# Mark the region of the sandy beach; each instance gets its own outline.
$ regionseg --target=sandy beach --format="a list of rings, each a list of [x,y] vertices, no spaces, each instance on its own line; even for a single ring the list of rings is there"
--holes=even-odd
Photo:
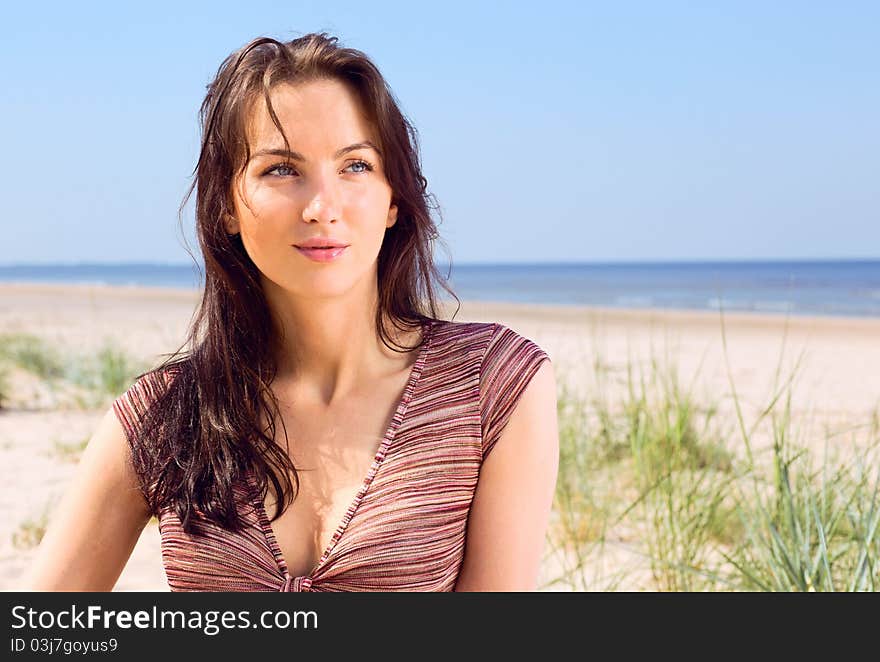
[[[696,400],[716,402],[721,417],[733,424],[732,380],[748,421],[774,397],[774,376],[781,361],[781,375],[789,375],[799,355],[803,358],[793,386],[792,420],[802,422],[803,443],[821,445],[830,434],[843,449],[859,441],[850,426],[867,422],[880,406],[880,319],[800,317],[725,313],[727,362],[722,341],[722,317],[717,313],[463,302],[455,321],[499,321],[539,344],[551,356],[559,382],[585,398],[601,396],[612,400],[624,391],[627,365],[649,366],[652,358],[676,371],[682,385],[692,387]],[[150,363],[180,347],[199,294],[175,289],[96,286],[0,285],[0,334],[34,334],[64,354],[89,353],[110,340],[136,358]],[[12,543],[24,522],[35,520],[61,496],[77,465],[58,455],[57,448],[86,440],[106,410],[56,406],[36,380],[13,370],[10,402],[0,413],[0,466],[4,467],[0,501],[0,589],[11,589],[35,552]],[[115,590],[168,590],[161,565],[158,529],[151,523],[144,532]],[[595,380],[597,364],[608,378],[600,386]],[[450,319],[454,308],[447,307],[444,319]]]

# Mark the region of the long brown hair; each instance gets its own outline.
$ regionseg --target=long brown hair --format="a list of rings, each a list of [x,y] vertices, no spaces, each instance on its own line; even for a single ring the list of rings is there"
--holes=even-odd
[[[249,111],[261,96],[276,126],[283,135],[268,94],[277,85],[332,78],[351,86],[377,130],[394,204],[398,206],[397,223],[386,233],[378,258],[378,304],[375,329],[385,345],[397,351],[384,323],[388,320],[401,330],[417,328],[426,320],[438,318],[434,280],[457,299],[433,263],[433,242],[440,237],[430,211],[440,211],[421,171],[417,131],[402,113],[382,74],[363,52],[337,45],[337,38],[314,32],[285,43],[266,37],[253,40],[223,60],[200,108],[201,148],[193,182],[182,203],[181,210],[196,191],[196,230],[205,268],[203,294],[183,345],[156,369],[167,385],[144,416],[138,443],[133,444],[133,462],[154,513],[172,505],[188,533],[194,532],[192,519],[198,515],[235,531],[242,526],[232,486],[252,471],[263,499],[271,482],[278,501],[274,520],[293,502],[299,479],[290,457],[274,442],[278,401],[269,387],[275,375],[273,324],[257,271],[238,235],[228,235],[223,220],[233,213],[231,188],[251,156],[245,130]]]

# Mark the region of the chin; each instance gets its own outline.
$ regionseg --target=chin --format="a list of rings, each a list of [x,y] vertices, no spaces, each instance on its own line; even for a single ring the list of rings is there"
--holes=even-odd
[[[316,278],[309,278],[305,277],[294,282],[284,282],[278,285],[283,290],[290,295],[298,298],[309,299],[327,299],[342,296],[351,291],[354,284],[350,278],[345,278],[338,275],[322,275]]]

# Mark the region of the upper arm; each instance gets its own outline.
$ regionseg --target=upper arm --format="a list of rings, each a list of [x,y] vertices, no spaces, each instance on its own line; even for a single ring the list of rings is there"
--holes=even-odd
[[[107,591],[113,588],[150,516],[150,510],[142,493],[130,457],[130,450],[124,430],[112,408],[104,417],[91,438],[82,456],[73,479],[52,517],[33,564],[24,580],[23,590],[61,591],[66,590]]]
[[[469,515],[464,559],[455,591],[510,591],[535,590],[553,498],[558,468],[558,432],[555,376],[550,360],[543,360],[521,395],[492,451],[484,460]]]

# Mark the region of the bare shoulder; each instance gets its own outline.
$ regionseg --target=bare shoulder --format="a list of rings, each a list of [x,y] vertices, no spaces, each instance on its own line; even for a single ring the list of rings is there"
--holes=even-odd
[[[559,452],[555,372],[550,361],[544,359],[524,390],[492,453],[484,460],[469,517],[464,561],[456,587],[456,591],[530,591],[536,589],[556,482]]]
[[[111,407],[104,415],[95,429],[86,449],[81,462],[81,470],[94,472],[94,481],[106,483],[112,488],[122,490],[127,494],[134,492],[142,497],[138,479],[131,461],[131,448],[129,438],[116,410]],[[143,514],[149,517],[149,509],[145,500],[141,499],[140,503],[143,507]]]
[[[517,472],[526,470],[541,471],[554,467],[553,478],[555,482],[555,467],[558,457],[557,389],[554,367],[549,360],[543,360],[523,391],[491,455],[485,459],[481,476],[487,473],[503,475],[506,471]]]
[[[544,358],[523,392],[511,416],[505,434],[512,424],[516,429],[518,420],[518,426],[532,426],[540,427],[543,423],[556,422],[556,374],[549,359]]]

